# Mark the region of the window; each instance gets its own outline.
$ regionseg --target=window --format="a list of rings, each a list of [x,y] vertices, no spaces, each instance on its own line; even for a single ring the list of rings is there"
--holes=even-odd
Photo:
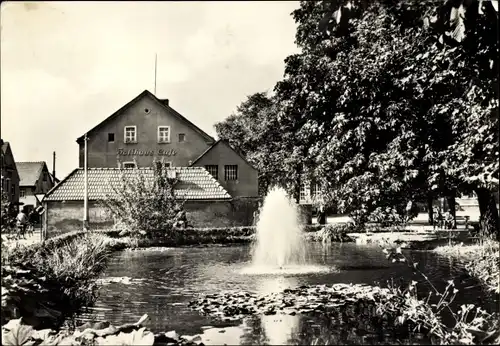
[[[108,142],[114,142],[115,140],[115,134],[113,133],[108,133]]]
[[[208,172],[216,179],[218,179],[218,165],[206,165],[205,167]]]
[[[25,189],[20,189],[20,198],[21,198],[25,197]]]
[[[157,169],[161,169],[162,167],[165,168],[171,168],[173,166],[172,163],[173,162],[156,162],[156,167]]]
[[[124,168],[136,168],[136,166],[135,162],[124,162],[123,165]]]
[[[309,195],[310,189],[309,184],[302,182],[300,186],[299,200],[302,201],[306,201],[309,199]]]
[[[312,188],[311,195],[313,199],[316,198],[321,198],[322,193],[320,184],[318,183],[316,183],[312,185]]]
[[[185,134],[183,133],[179,133],[178,136],[178,141],[181,142],[185,142]]]
[[[170,141],[170,127],[168,126],[158,126],[158,143],[169,143]]]
[[[43,182],[46,182],[47,180],[47,174],[45,173],[43,173]]]
[[[136,126],[125,126],[124,131],[124,142],[127,143],[137,143],[137,135]]]
[[[238,178],[238,166],[236,165],[225,165],[225,180],[237,180]]]

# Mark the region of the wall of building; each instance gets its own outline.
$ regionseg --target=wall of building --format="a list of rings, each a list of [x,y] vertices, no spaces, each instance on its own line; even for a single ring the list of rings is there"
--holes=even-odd
[[[236,199],[231,201],[186,201],[185,208],[188,220],[193,227],[223,227],[244,226],[251,225],[253,221],[253,213],[256,209],[258,204],[258,199]],[[65,233],[82,229],[83,225],[83,201],[68,201],[64,202],[48,201],[46,205],[47,220],[46,225],[48,238]],[[93,201],[89,201],[89,227],[92,229],[103,229],[111,227],[114,222],[104,207],[97,202]]]
[[[14,158],[11,150],[9,145],[5,153],[0,149],[1,156],[0,160],[1,174],[1,188],[7,195],[9,202],[16,204],[19,202],[19,176],[16,167]],[[17,205],[15,208],[17,212]]]
[[[41,173],[39,178],[34,186],[20,186],[20,190],[24,190],[24,194],[26,197],[29,196],[33,196],[36,194],[44,194],[48,192],[54,185],[51,179],[50,178],[48,170],[46,166],[45,166]]]
[[[151,166],[154,157],[171,162],[173,166],[187,166],[206,150],[213,143],[207,143],[204,137],[172,112],[166,109],[150,96],[145,95],[114,119],[105,123],[94,132],[90,133],[88,143],[88,167],[118,167],[118,160],[125,162],[136,160],[139,167]],[[137,126],[137,143],[124,143],[124,126]],[[158,126],[170,126],[170,143],[158,143],[157,138]],[[84,146],[83,141],[79,146],[79,165],[83,168],[84,160]],[[140,152],[136,155],[118,155],[121,148],[125,152],[134,149]],[[108,142],[108,133],[114,133],[114,142]],[[179,142],[179,133],[185,134],[185,142]]]
[[[56,236],[61,234],[78,230],[82,230],[83,226],[83,201],[67,201],[63,202],[55,201],[46,202],[47,228],[46,234],[48,238]],[[92,229],[102,229],[112,226],[114,222],[103,207],[98,203],[94,201],[89,201],[89,227]]]
[[[218,165],[218,180],[221,184],[229,193],[233,197],[258,197],[258,171],[250,165],[239,155],[232,149],[223,142],[221,141],[202,157],[192,165],[204,167],[207,165]],[[224,165],[238,165],[238,179],[227,181],[225,180]]]

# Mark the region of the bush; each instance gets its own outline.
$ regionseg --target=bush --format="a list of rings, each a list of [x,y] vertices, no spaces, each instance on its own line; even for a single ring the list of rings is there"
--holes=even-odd
[[[114,192],[114,196],[109,196],[102,202],[117,223],[122,229],[122,234],[129,232],[136,235],[140,234],[150,236],[155,232],[166,233],[172,232],[174,228],[187,226],[187,221],[184,209],[184,202],[177,199],[174,189],[177,180],[168,177],[168,171],[163,165],[153,162],[153,170],[134,169],[134,175],[126,175],[124,170],[121,176],[121,184],[118,186],[112,186]],[[152,180],[149,174],[152,170],[153,173]]]
[[[413,262],[403,254],[400,247],[390,250],[384,249],[387,258],[393,262],[405,262],[428,283],[432,290],[426,298],[422,299],[417,293],[417,281],[412,281],[407,289],[390,287],[391,294],[395,295],[391,300],[378,303],[377,310],[380,315],[392,316],[394,325],[405,325],[428,335],[435,344],[498,344],[500,340],[500,322],[498,313],[489,313],[479,307],[472,304],[463,305],[457,310],[453,310],[451,306],[458,292],[452,280],[448,281],[448,285],[443,292],[438,291],[425,274],[420,271],[418,264]],[[448,326],[442,322],[443,310],[447,310],[453,318],[454,323]]]
[[[466,268],[471,275],[479,279],[485,286],[488,290],[500,294],[500,285],[499,281],[500,273],[500,252],[498,242],[490,241],[483,244],[481,253],[468,263],[466,264]]]
[[[13,205],[9,202],[7,194],[3,190],[1,193],[1,211],[0,209],[1,217],[1,225],[0,223],[2,237],[4,235],[11,237],[17,235],[16,221],[16,217]]]
[[[347,223],[345,224],[330,224],[325,226],[319,231],[314,234],[314,239],[319,241],[326,242],[330,241],[333,242],[349,242],[353,240],[346,234],[352,231],[353,227],[354,227],[352,223]]]
[[[9,319],[21,316],[32,324],[37,325],[59,326],[64,320],[78,312],[81,307],[93,303],[96,298],[97,290],[95,278],[104,270],[107,258],[111,251],[110,243],[107,236],[96,234],[84,234],[78,233],[35,246],[15,246],[6,253],[2,253],[2,323]]]

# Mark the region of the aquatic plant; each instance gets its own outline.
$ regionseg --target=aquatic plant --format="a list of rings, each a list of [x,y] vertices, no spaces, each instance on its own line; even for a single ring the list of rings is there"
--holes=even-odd
[[[451,279],[443,292],[439,291],[419,268],[418,263],[412,261],[402,253],[401,248],[396,248],[383,250],[387,258],[393,262],[405,262],[429,284],[432,290],[424,299],[419,298],[416,281],[412,281],[407,288],[403,289],[394,286],[390,287],[393,298],[387,301],[377,302],[377,309],[380,314],[388,313],[394,317],[394,323],[402,325],[409,322],[415,331],[423,331],[440,344],[475,344],[492,343],[497,344],[500,340],[500,325],[498,313],[489,313],[480,307],[472,304],[462,305],[458,311],[452,310],[451,305],[458,291]],[[451,326],[447,326],[442,320],[442,312],[446,309],[454,320]],[[439,301],[433,303],[431,299]]]
[[[181,336],[174,332],[154,334],[149,330],[143,326],[149,318],[146,313],[137,322],[114,326],[107,322],[87,323],[78,327],[74,330],[66,330],[58,331],[51,329],[47,329],[37,330],[27,323],[22,319],[11,320],[9,323],[2,326],[2,345],[16,346],[23,345],[28,345],[32,346],[41,345],[63,346],[64,345],[134,345],[143,346],[162,345],[166,344],[174,346],[179,345],[202,345],[200,337],[194,336]]]
[[[499,280],[500,276],[500,253],[497,241],[484,244],[482,250],[474,259],[467,263],[465,267],[471,275],[479,279],[489,291],[492,291],[499,295],[500,291],[500,284]]]
[[[81,307],[93,303],[97,296],[97,287],[94,279],[104,270],[106,262],[111,250],[109,238],[103,235],[93,234],[86,234],[66,241],[53,248],[53,241],[46,248],[42,245],[36,246],[17,246],[2,254],[2,322],[21,316],[29,320],[32,325],[47,324],[51,326],[59,326],[66,318],[75,314]]]

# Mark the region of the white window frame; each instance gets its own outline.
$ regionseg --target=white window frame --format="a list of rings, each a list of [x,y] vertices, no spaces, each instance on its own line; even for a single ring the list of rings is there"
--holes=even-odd
[[[210,175],[216,179],[218,179],[219,171],[219,165],[205,165],[205,169],[208,171]],[[216,175],[213,174],[213,172],[211,172],[209,168],[215,168],[215,171]]]
[[[124,127],[124,143],[137,143],[137,126],[133,125],[129,125]],[[132,128],[134,129],[134,139],[132,140],[128,140],[127,137],[127,129],[129,129]]]
[[[160,143],[170,143],[171,139],[171,133],[170,126],[162,125],[163,126],[158,126],[157,131],[157,142]],[[160,138],[161,130],[163,129],[168,129],[168,136],[166,140],[164,140],[161,136]]]
[[[309,182],[305,181],[304,180],[301,184],[299,192],[299,201],[302,202],[309,202],[311,197],[310,193],[311,191],[310,185]]]
[[[238,166],[239,165],[224,165],[224,180],[227,181],[237,181],[239,177]],[[228,179],[233,177],[229,174],[229,170],[227,169],[230,167],[236,167],[236,168],[233,174],[235,175],[235,178],[233,179]]]
[[[137,166],[136,162],[132,161],[127,161],[129,162],[123,162],[122,167],[125,168],[129,169],[136,168],[137,168]],[[126,165],[127,165],[130,164],[134,165],[134,167],[126,167]]]
[[[24,188],[20,188],[19,193],[19,197],[22,198],[26,197],[26,190]]]
[[[163,162],[165,168],[172,168],[173,166],[173,165],[172,161],[165,161],[167,162]]]

